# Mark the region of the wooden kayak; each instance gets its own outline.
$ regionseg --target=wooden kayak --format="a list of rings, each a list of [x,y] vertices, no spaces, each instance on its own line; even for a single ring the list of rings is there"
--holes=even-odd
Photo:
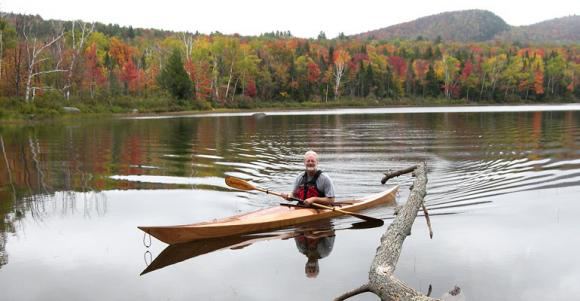
[[[169,226],[138,226],[139,229],[168,244],[173,244],[182,243],[205,239],[260,232],[282,228],[323,219],[327,219],[344,215],[342,212],[323,209],[296,207],[279,206],[259,210],[222,219],[192,224]],[[390,203],[394,205],[398,186],[394,186],[386,191],[358,199],[345,201],[336,202],[341,205],[340,209],[351,212],[356,212],[380,205]]]

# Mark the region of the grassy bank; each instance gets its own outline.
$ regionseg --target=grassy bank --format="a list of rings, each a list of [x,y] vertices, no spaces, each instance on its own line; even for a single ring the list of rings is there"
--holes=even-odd
[[[183,103],[179,103],[166,96],[151,98],[120,97],[113,99],[109,99],[85,101],[67,101],[60,99],[40,98],[28,103],[20,99],[12,98],[0,98],[0,120],[4,122],[11,122],[58,119],[63,118],[75,118],[75,116],[126,114],[161,114],[187,112],[224,111],[282,109],[307,109],[353,107],[409,106],[442,106],[465,105],[524,104],[531,104],[535,103],[522,101],[508,102],[482,101],[474,102],[463,99],[429,98],[402,98],[392,99],[356,98],[344,97],[338,100],[320,101],[307,101],[301,102],[288,100],[284,101],[256,101],[248,99],[237,100],[233,103],[220,103],[196,100]],[[554,99],[550,101],[541,103],[571,103],[575,100]]]

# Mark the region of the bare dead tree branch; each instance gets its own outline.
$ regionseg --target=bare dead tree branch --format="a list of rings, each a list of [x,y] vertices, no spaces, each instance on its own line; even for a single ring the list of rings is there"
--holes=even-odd
[[[356,295],[367,292],[371,292],[370,291],[368,283],[357,288],[345,293],[342,295],[334,299],[334,301],[340,301],[345,300]]]
[[[381,180],[381,184],[385,184],[389,179],[405,174],[412,172],[419,166],[417,165],[415,165],[408,168],[396,171],[389,171],[386,173],[383,174],[385,175]]]
[[[431,224],[428,211],[424,204],[422,204],[422,208],[424,213],[429,230],[430,237],[432,240],[433,236],[433,233]]]
[[[400,208],[396,217],[381,238],[381,243],[373,260],[369,273],[369,282],[361,287],[368,287],[368,291],[374,293],[382,300],[407,300],[420,301],[437,300],[424,295],[402,282],[394,276],[395,269],[401,252],[403,242],[411,233],[411,228],[419,210],[423,204],[423,199],[426,194],[426,186],[427,180],[425,163],[423,163],[408,169],[391,173],[399,175],[415,170],[414,174],[416,178],[414,182],[413,187],[405,205]],[[343,300],[353,295],[359,290],[354,290],[336,298],[336,300]]]

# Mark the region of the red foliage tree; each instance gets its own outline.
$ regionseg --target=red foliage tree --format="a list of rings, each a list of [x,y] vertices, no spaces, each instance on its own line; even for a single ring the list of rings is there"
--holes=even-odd
[[[136,66],[133,62],[134,61],[130,60],[124,64],[121,69],[120,78],[121,81],[123,82],[130,92],[136,92],[138,83],[137,79],[139,78],[139,72]]]
[[[101,87],[105,84],[106,80],[102,66],[100,66],[97,55],[95,42],[87,48],[84,54],[84,72],[85,74],[83,82],[83,86],[88,88],[90,91],[92,96],[94,96],[94,93],[97,87]]]
[[[405,78],[407,67],[405,60],[402,57],[398,56],[389,56],[388,59],[389,63],[393,69],[395,73],[396,74],[401,78]]]
[[[315,83],[319,80],[321,72],[320,69],[317,64],[311,61],[310,61],[307,66],[308,72],[307,79],[309,83]]]
[[[472,74],[473,70],[473,65],[471,61],[467,61],[465,64],[460,76],[462,82],[463,81],[464,81]]]
[[[543,87],[544,81],[544,76],[543,71],[538,69],[538,70],[535,71],[534,82],[534,90],[537,95],[545,94],[544,93],[544,85]]]
[[[255,97],[257,94],[257,90],[255,82],[253,79],[249,79],[246,84],[245,95],[249,97]]]

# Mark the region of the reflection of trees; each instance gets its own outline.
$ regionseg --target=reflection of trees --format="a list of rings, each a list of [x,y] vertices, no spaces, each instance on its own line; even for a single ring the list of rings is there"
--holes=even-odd
[[[0,268],[8,262],[8,254],[7,254],[5,249],[6,241],[6,236],[5,232],[1,231],[0,234]]]
[[[70,166],[79,166],[75,164],[55,164],[48,147],[40,147],[43,145],[35,132],[29,132],[27,136],[21,134],[27,130],[23,130],[7,136],[0,134],[0,148],[2,159],[0,163],[0,221],[0,266],[7,263],[8,255],[5,248],[8,233],[17,233],[17,229],[22,226],[21,221],[27,216],[37,220],[45,217],[49,209],[61,210],[62,215],[78,211],[77,207],[80,202],[79,197],[84,200],[83,212],[85,216],[89,216],[95,212],[100,215],[106,213],[106,201],[103,194],[94,192],[92,185],[92,174]],[[65,180],[60,182],[58,176],[60,172]],[[59,167],[50,169],[52,165]],[[53,207],[46,208],[51,203]],[[59,190],[64,192],[54,193]],[[81,191],[82,193],[72,192]]]
[[[7,263],[8,259],[8,255],[5,250],[6,242],[6,234],[9,229],[11,224],[7,217],[3,213],[5,209],[5,205],[14,203],[15,199],[9,197],[5,197],[5,194],[0,194],[0,201],[4,206],[0,206],[0,268]],[[0,135],[0,145],[2,152],[4,160],[5,168],[7,172],[8,179],[12,194],[13,197],[15,197],[16,193],[15,187],[12,178],[12,172],[10,169],[9,163],[5,148],[3,137],[4,136]],[[3,184],[0,188],[2,188]]]

